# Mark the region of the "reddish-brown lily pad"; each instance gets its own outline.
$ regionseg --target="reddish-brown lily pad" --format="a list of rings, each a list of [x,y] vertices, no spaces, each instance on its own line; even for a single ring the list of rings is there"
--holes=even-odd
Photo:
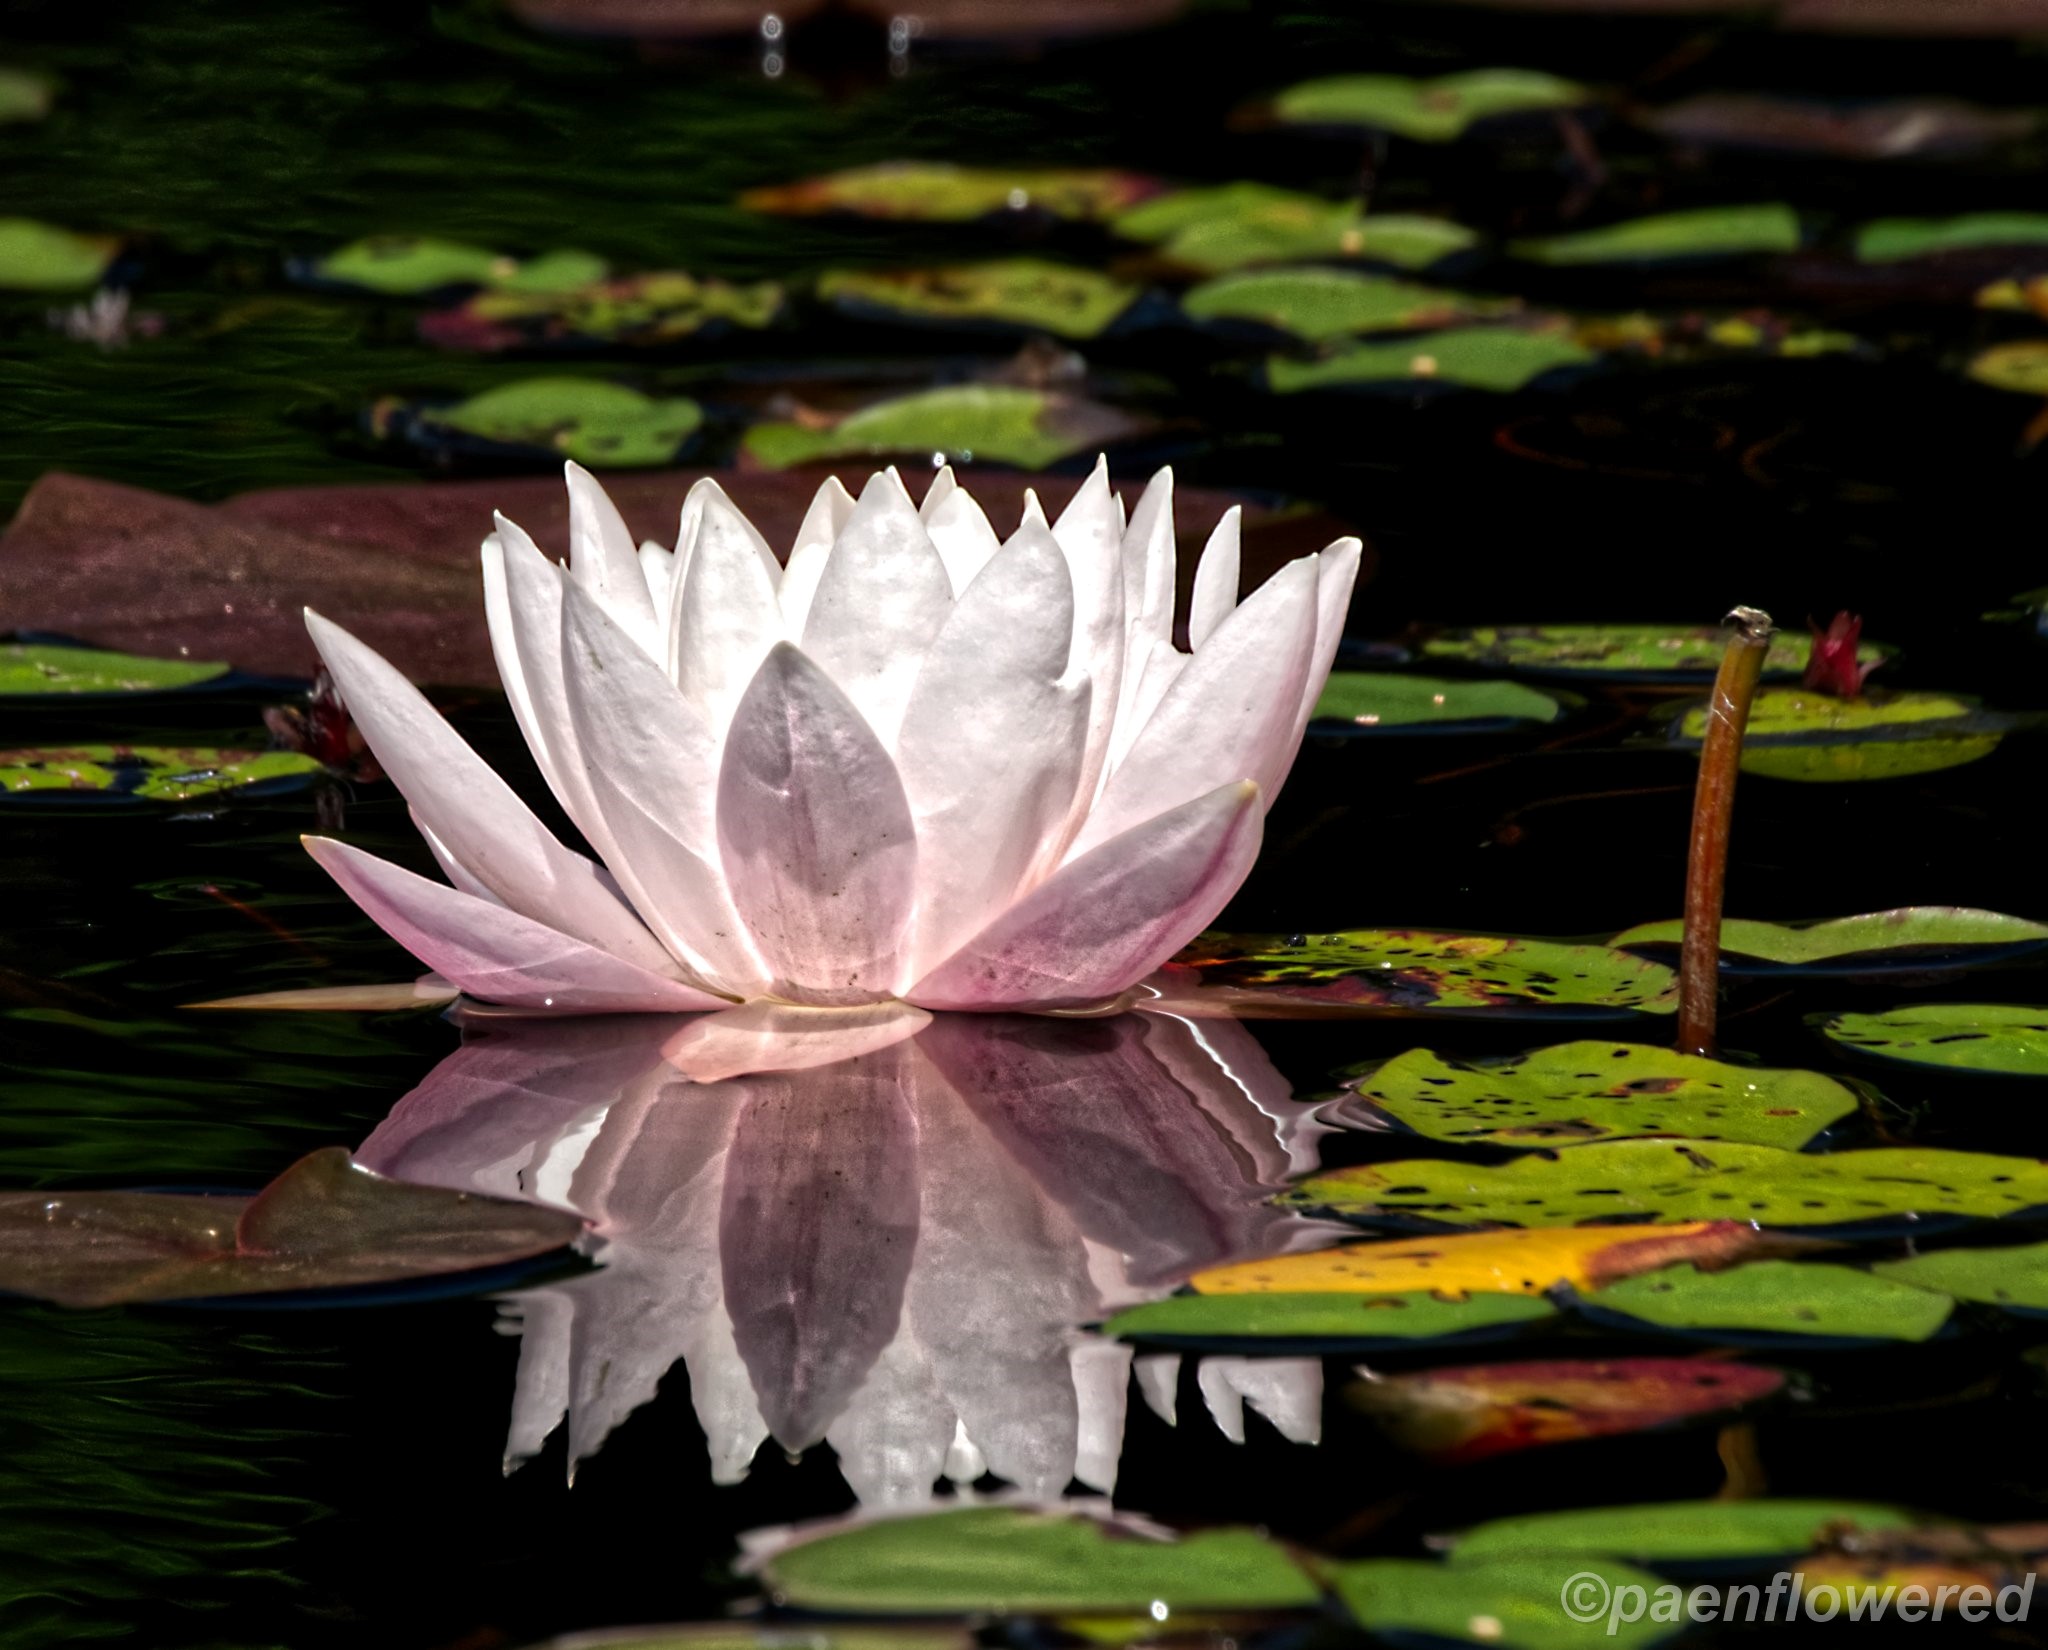
[[[392,1181],[355,1165],[344,1148],[330,1146],[304,1157],[253,1198],[118,1191],[0,1193],[0,1290],[82,1307],[400,1283],[506,1265],[561,1249],[581,1235],[582,1220],[558,1210]]]
[[[1461,1464],[1531,1447],[1636,1432],[1734,1409],[1778,1392],[1786,1380],[1779,1370],[1717,1360],[1649,1357],[1608,1360],[1549,1360],[1434,1369],[1393,1376],[1371,1376],[1348,1394],[1355,1406],[1367,1412],[1398,1445],[1441,1465]]]

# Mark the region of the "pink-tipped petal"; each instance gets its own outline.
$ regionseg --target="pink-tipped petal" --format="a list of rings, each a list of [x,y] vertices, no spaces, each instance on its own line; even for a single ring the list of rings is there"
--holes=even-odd
[[[777,595],[788,635],[800,637],[834,543],[853,514],[855,501],[835,474],[820,485],[807,511],[782,572]]]
[[[706,492],[685,585],[679,594],[671,638],[670,675],[695,710],[714,730],[724,725],[770,649],[785,637],[777,593],[780,570],[755,530],[718,490]]]
[[[657,655],[665,640],[630,531],[619,511],[599,482],[584,468],[571,460],[564,465],[570,500],[571,577],[621,623],[637,644]]]
[[[1110,777],[1068,854],[1075,858],[1161,811],[1237,780],[1251,779],[1271,796],[1293,755],[1291,742],[1302,686],[1311,668],[1316,638],[1317,562],[1306,556],[1282,569],[1229,616],[1201,652],[1192,656],[1182,668]]]
[[[477,882],[508,907],[540,923],[658,973],[669,971],[669,960],[647,929],[604,883],[597,865],[563,846],[398,670],[349,633],[308,611],[309,631],[372,751],[439,844]]]
[[[926,659],[905,714],[896,756],[918,836],[918,897],[911,965],[914,974],[940,961],[985,926],[1056,852],[1076,787],[1088,712],[1089,684],[1064,681],[1072,628],[1073,591],[1066,560],[1047,533],[1021,533],[992,560],[957,603]]]
[[[720,853],[732,898],[776,980],[775,994],[798,1002],[839,1003],[868,1001],[897,994],[907,944],[918,854],[909,806],[893,760],[845,693],[798,649],[783,643],[771,650],[734,714],[722,761],[716,806]]]
[[[1317,556],[1317,637],[1308,675],[1302,686],[1286,760],[1289,767],[1329,675],[1344,634],[1345,623],[1362,555],[1362,542],[1353,536],[1336,540]]]
[[[1238,603],[1241,568],[1241,506],[1230,507],[1213,530],[1197,566],[1192,595],[1188,629],[1191,649],[1199,650]]]
[[[890,470],[871,477],[827,561],[801,635],[804,653],[839,686],[884,744],[892,743],[926,652],[946,620],[952,604],[952,589],[946,569],[924,530],[898,476]]]
[[[1142,824],[1068,864],[903,995],[907,1000],[930,1009],[986,1010],[1003,1008],[1080,1006],[1106,1000],[1142,978],[1191,939],[1222,909],[1250,871],[1260,840],[1263,809],[1255,784],[1230,783]]]
[[[470,995],[507,1006],[564,1013],[681,1012],[727,1007],[727,1002],[646,969],[521,914],[419,876],[334,839],[306,837],[306,849],[378,926],[425,964]]]

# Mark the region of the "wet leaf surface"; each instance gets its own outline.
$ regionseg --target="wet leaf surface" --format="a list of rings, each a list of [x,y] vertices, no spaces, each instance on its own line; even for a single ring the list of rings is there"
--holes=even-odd
[[[1801,236],[1797,212],[1784,202],[1753,205],[1694,209],[1633,219],[1593,229],[1515,242],[1510,250],[1519,258],[1547,265],[1585,265],[1791,253],[1799,248]]]
[[[1383,1342],[1396,1344],[1461,1337],[1489,1338],[1493,1333],[1557,1316],[1556,1306],[1536,1294],[1475,1293],[1455,1297],[1423,1290],[1348,1294],[1328,1290],[1298,1293],[1182,1294],[1130,1308],[1107,1321],[1103,1332],[1115,1338],[1146,1343],[1194,1347],[1252,1342],[1310,1345],[1349,1351]]]
[[[1211,934],[1199,937],[1155,978],[1155,985],[1177,1000],[1187,996],[1246,1014],[1375,1009],[1417,1012],[1557,1013],[1567,1016],[1673,1012],[1676,976],[1663,965],[1607,948],[1528,939],[1396,929],[1299,936]]]
[[[1570,1359],[1473,1365],[1367,1378],[1348,1390],[1351,1403],[1368,1414],[1395,1443],[1438,1464],[1462,1464],[1527,1448],[1647,1430],[1738,1409],[1779,1392],[1787,1379],[1779,1370],[1714,1359],[1650,1357],[1603,1360]]]
[[[581,1235],[582,1220],[555,1210],[393,1182],[354,1166],[344,1149],[332,1146],[300,1160],[255,1197],[191,1196],[149,1192],[0,1193],[0,1289],[78,1307],[402,1283],[505,1265],[561,1249]]]
[[[1949,906],[1907,907],[1797,925],[1783,925],[1747,919],[1725,919],[1720,926],[1723,969],[1740,973],[1745,962],[1817,972],[1857,973],[1880,968],[1923,968],[1937,961],[1963,963],[2000,959],[2048,940],[2048,925],[1996,912]],[[1684,925],[1682,919],[1639,925],[1613,937],[1619,948],[1675,948],[1682,944]]]
[[[1323,1570],[1341,1600],[1361,1626],[1393,1643],[1466,1643],[1515,1650],[1579,1650],[1594,1629],[1567,1614],[1559,1594],[1560,1577],[1555,1562],[1509,1555],[1483,1560],[1461,1560],[1449,1565],[1424,1560],[1378,1559],[1330,1564]],[[1607,1642],[1634,1650],[1673,1635],[1679,1626],[1643,1618],[1608,1626],[1604,1610],[1596,1628]],[[1636,1586],[1654,1592],[1658,1578],[1607,1557],[1587,1557],[1579,1574],[1593,1576],[1608,1590]]]
[[[1346,1083],[1367,1107],[1426,1138],[1470,1144],[1549,1148],[1611,1138],[1670,1135],[1795,1149],[1859,1107],[1853,1091],[1817,1072],[1737,1066],[1650,1045],[1582,1040],[1496,1060],[1463,1063],[1426,1049],[1408,1050]],[[1348,1102],[1340,1115],[1355,1123],[1362,1120],[1359,1108]]]
[[[1172,190],[1116,215],[1111,223],[1119,235],[1152,245],[1166,261],[1195,271],[1218,273],[1254,265],[1337,258],[1361,260],[1414,272],[1478,245],[1478,234],[1449,220],[1409,214],[1367,213],[1357,201],[1334,201],[1259,183],[1237,182]]]
[[[986,384],[942,387],[876,403],[836,420],[807,419],[764,422],[748,429],[742,451],[753,462],[771,470],[843,458],[948,455],[956,462],[1002,463],[1035,470],[1130,438],[1147,427],[1139,418],[1110,407],[1059,392]]]
[[[1948,1295],[1848,1267],[1800,1261],[1761,1260],[1713,1273],[1682,1265],[1624,1280],[1582,1296],[1579,1304],[1588,1311],[1615,1314],[1664,1329],[1716,1335],[1785,1336],[1833,1339],[1923,1341],[1941,1330],[1954,1305]]]
[[[1878,1277],[1943,1293],[1957,1299],[2030,1311],[2048,1311],[2048,1243],[1988,1248],[1948,1248],[1903,1259],[1877,1262],[1870,1269]]]
[[[1599,355],[1563,332],[1502,327],[1450,329],[1399,341],[1352,345],[1309,360],[1274,355],[1265,362],[1266,385],[1277,395],[1320,389],[1437,385],[1501,393],[1518,391],[1549,373],[1591,365]]]
[[[1520,308],[1519,300],[1458,292],[1387,276],[1330,267],[1243,271],[1204,282],[1182,297],[1183,312],[1199,320],[1267,329],[1314,343],[1370,333],[1439,329],[1462,321],[1510,315]]]
[[[0,642],[0,698],[170,692],[223,678],[231,668],[227,664],[184,658],[153,658],[108,651],[48,644]]]
[[[484,351],[594,348],[657,349],[712,335],[726,328],[762,329],[774,321],[783,307],[783,289],[776,283],[737,284],[675,272],[660,272],[555,291],[493,290],[479,294],[457,308],[422,317],[419,330],[427,341],[444,348]]]
[[[1126,209],[1158,191],[1158,181],[1136,173],[1105,169],[977,168],[940,163],[895,162],[846,170],[788,185],[750,190],[740,203],[751,211],[793,215],[841,214],[885,220],[964,221],[1007,213],[1039,213],[1067,219],[1101,219]]]
[[[428,446],[470,443],[480,452],[572,459],[592,468],[645,468],[671,463],[704,421],[701,407],[689,399],[655,397],[599,379],[539,378],[507,384],[454,404],[404,408],[384,403],[373,416],[378,424]]]
[[[1428,732],[1494,731],[1520,724],[1543,724],[1556,720],[1564,708],[1555,697],[1513,682],[1439,678],[1384,672],[1338,672],[1332,674],[1314,708],[1313,717],[1318,723],[1342,723],[1346,732],[1415,729]]]
[[[0,750],[0,803],[46,804],[147,802],[176,803],[236,793],[270,794],[307,787],[325,771],[314,758],[294,752],[137,745],[86,744]]]
[[[1453,660],[1546,675],[1594,674],[1610,680],[1711,678],[1726,648],[1727,632],[1719,626],[1677,627],[1650,625],[1588,624],[1491,626],[1441,631],[1424,639],[1420,650],[1426,658]],[[1782,630],[1772,640],[1764,662],[1767,674],[1781,676],[1802,674],[1812,653],[1810,636]],[[1873,663],[1886,657],[1888,649],[1868,643],[1858,651],[1857,659]]]
[[[1345,75],[1312,80],[1287,89],[1274,100],[1273,114],[1281,123],[1318,126],[1354,126],[1390,132],[1422,142],[1450,142],[1463,134],[1473,123],[1499,117],[1573,107],[1590,100],[1591,94],[1583,85],[1537,70],[1493,67],[1423,80],[1399,75]]]
[[[1645,1563],[1762,1559],[1807,1550],[1826,1534],[1848,1530],[1877,1532],[1911,1527],[1913,1516],[1877,1502],[1788,1499],[1681,1501],[1536,1513],[1483,1523],[1458,1538],[1452,1550],[1454,1564],[1527,1554],[1570,1555],[1615,1555]]]
[[[1358,1216],[1414,1215],[1454,1224],[1498,1223],[1549,1227],[1605,1218],[1663,1221],[1736,1220],[1781,1227],[1830,1226],[1907,1215],[1993,1219],[2048,1204],[2048,1165],[2033,1159],[1917,1146],[1808,1155],[1760,1145],[1654,1140],[1601,1141],[1549,1155],[1529,1154],[1497,1166],[1418,1160],[1352,1166],[1312,1176],[1284,1197],[1292,1204]]]
[[[113,236],[84,234],[26,218],[0,218],[0,290],[59,293],[88,290],[98,283],[120,251],[120,241]]]
[[[1137,1528],[1080,1516],[1007,1507],[980,1507],[873,1521],[801,1541],[774,1554],[762,1565],[763,1580],[778,1598],[807,1609],[882,1613],[1144,1611],[1159,1600],[1171,1611],[1311,1607],[1319,1601],[1319,1589],[1279,1546],[1251,1529],[1215,1529],[1164,1540]]]
[[[818,297],[855,317],[929,324],[1040,331],[1075,340],[1097,337],[1124,315],[1139,298],[1138,289],[1093,270],[1036,259],[1012,259],[986,263],[897,271],[827,271],[817,282]]]
[[[1905,1006],[1886,1013],[1841,1013],[1823,1021],[1819,1028],[1830,1040],[1874,1057],[1948,1069],[2028,1077],[2048,1076],[2048,1009],[2032,1005],[1942,1003]]]

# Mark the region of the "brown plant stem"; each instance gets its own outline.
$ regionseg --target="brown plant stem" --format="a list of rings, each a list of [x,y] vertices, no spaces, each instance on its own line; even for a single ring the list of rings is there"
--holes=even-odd
[[[1768,613],[1738,606],[1725,621],[1736,626],[1718,670],[1709,704],[1694,804],[1685,893],[1677,1046],[1683,1052],[1709,1056],[1715,1053],[1719,987],[1720,932],[1733,804],[1745,729],[1773,630]]]

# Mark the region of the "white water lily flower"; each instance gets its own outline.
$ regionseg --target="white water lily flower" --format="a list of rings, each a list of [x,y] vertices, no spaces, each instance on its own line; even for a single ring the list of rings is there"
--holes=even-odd
[[[904,1000],[934,1010],[1072,1006],[1109,1000],[1157,967],[1211,921],[1250,871],[1266,809],[1286,774],[1333,659],[1360,556],[1355,538],[1289,564],[1240,604],[1237,511],[1213,533],[1194,579],[1187,654],[1172,644],[1175,550],[1170,474],[1156,476],[1128,518],[1101,465],[1052,524],[1032,499],[1006,542],[946,470],[917,507],[893,469],[871,477],[857,503],[834,478],[818,490],[785,566],[714,481],[699,480],[684,501],[676,551],[634,543],[618,510],[590,475],[569,464],[572,558],[562,567],[502,516],[483,550],[487,616],[505,692],[542,775],[601,863],[565,848],[393,667],[346,632],[309,612],[312,635],[374,755],[405,796],[451,886],[415,875],[334,839],[308,838],[308,849],[375,921],[428,966],[473,998],[554,1012],[684,1011],[761,998],[821,1006]]]

